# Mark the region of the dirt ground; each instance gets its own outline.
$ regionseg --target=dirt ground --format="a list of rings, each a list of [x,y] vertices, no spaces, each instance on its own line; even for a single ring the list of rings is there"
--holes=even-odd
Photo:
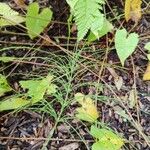
[[[126,61],[125,68],[121,68],[119,64],[119,60],[112,42],[115,33],[111,33],[90,45],[86,46],[81,42],[78,48],[93,49],[93,50],[82,51],[82,56],[101,61],[102,62],[105,55],[105,52],[98,50],[106,47],[106,43],[112,46],[112,50],[108,52],[106,63],[107,64],[114,66],[117,74],[122,77],[124,84],[121,90],[119,92],[114,85],[114,80],[112,75],[109,70],[104,67],[101,75],[100,82],[98,77],[99,64],[92,64],[92,67],[85,68],[81,66],[81,70],[72,81],[73,91],[70,95],[74,95],[74,93],[79,92],[86,94],[96,94],[96,88],[93,86],[89,86],[85,84],[90,82],[95,83],[99,82],[103,85],[103,90],[100,91],[98,95],[103,101],[98,101],[97,108],[101,115],[98,120],[108,125],[112,129],[124,137],[127,141],[122,149],[125,150],[150,150],[150,148],[137,129],[128,121],[115,112],[119,109],[123,110],[122,106],[115,101],[115,95],[123,97],[136,87],[138,104],[136,108],[130,108],[127,101],[124,103],[130,114],[138,123],[142,127],[142,131],[149,139],[150,135],[150,81],[142,81],[143,74],[146,69],[147,64],[146,53],[143,47],[146,42],[150,41],[150,14],[144,13],[139,23],[134,27],[134,22],[125,23],[124,18],[120,18],[119,21],[115,20],[113,22],[114,27],[121,27],[122,23],[127,30],[131,30],[138,33],[140,37],[140,41],[136,50],[132,57]],[[56,46],[43,44],[42,39],[38,39],[30,40],[28,36],[24,35],[25,31],[19,27],[8,27],[0,30],[0,47],[3,48],[17,46],[28,46],[41,48],[39,49],[43,50],[39,52],[31,51],[25,48],[21,48],[17,50],[11,49],[0,53],[1,56],[30,57],[36,57],[27,61],[19,62],[0,62],[0,72],[8,77],[9,84],[15,89],[20,90],[18,83],[19,81],[33,77],[40,76],[45,76],[50,70],[47,61],[38,57],[51,57],[50,53],[54,53],[57,56],[67,57],[65,53]],[[5,111],[0,114],[0,150],[40,150],[45,141],[55,124],[54,117],[45,112],[43,113],[42,109],[34,109],[41,106],[36,105],[30,108],[17,112]],[[73,119],[65,119],[57,125],[52,137],[48,143],[47,150],[85,150],[90,148],[94,140],[88,131],[89,124],[85,122],[83,123],[75,118]],[[65,1],[53,0],[43,0],[38,2],[41,7],[51,6],[54,14],[52,23],[45,31],[43,35],[44,36],[48,35],[50,39],[54,40],[57,44],[66,49],[69,49],[69,51],[74,52],[76,41],[76,31],[72,32],[68,47],[68,33],[67,20],[69,16],[69,7]],[[106,7],[106,14],[107,18],[112,18],[115,12],[122,13],[123,10],[122,1],[123,0],[115,1],[108,0]],[[63,115],[71,118],[74,114],[77,104],[72,103],[63,113]],[[61,107],[59,103],[56,102],[51,104],[56,111],[59,112]],[[7,2],[15,9],[19,11],[13,1],[2,1]],[[105,84],[106,82],[114,90],[110,90]],[[147,7],[143,3],[143,11]],[[41,103],[43,109],[47,109],[42,104]],[[64,60],[65,63],[68,63],[68,60]],[[77,84],[81,84],[81,86],[76,86]],[[85,64],[89,64],[87,60]],[[0,97],[1,101],[4,97]],[[51,96],[48,100],[52,100]],[[10,96],[12,93],[8,93]]]

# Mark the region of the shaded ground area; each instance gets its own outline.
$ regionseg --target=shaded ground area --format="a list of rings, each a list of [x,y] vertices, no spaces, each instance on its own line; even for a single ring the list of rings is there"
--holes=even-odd
[[[68,44],[68,27],[67,22],[69,11],[68,5],[63,1],[56,0],[54,1],[40,1],[41,8],[43,7],[51,5],[54,13],[54,18],[52,23],[45,31],[43,35],[46,37],[47,35],[59,45],[67,50],[67,52],[62,51],[58,46],[48,45],[41,39],[30,40],[25,33],[27,32],[17,27],[8,27],[6,29],[1,29],[0,42],[1,50],[2,48],[13,47],[6,51],[0,52],[1,55],[6,56],[14,56],[22,58],[28,58],[18,62],[0,63],[0,69],[1,73],[6,75],[11,86],[17,91],[21,90],[18,84],[20,80],[23,80],[45,76],[50,72],[56,76],[56,84],[60,87],[59,92],[60,98],[46,97],[49,103],[45,100],[42,102],[22,111],[10,112],[5,112],[1,113],[0,124],[0,149],[21,150],[36,150],[41,149],[46,140],[50,132],[54,129],[52,136],[49,140],[47,148],[49,150],[85,150],[90,148],[94,140],[89,133],[89,124],[80,121],[75,118],[75,110],[78,105],[73,101],[75,93],[80,92],[93,95],[93,99],[97,99],[97,105],[100,115],[99,121],[102,122],[102,126],[107,125],[127,140],[125,146],[121,149],[128,150],[150,150],[146,140],[143,137],[140,132],[144,133],[144,137],[150,137],[150,88],[149,81],[143,81],[142,77],[147,65],[146,53],[143,48],[146,42],[148,42],[150,38],[150,14],[144,14],[138,25],[134,27],[133,23],[125,23],[123,17],[119,18],[119,22],[116,18],[113,22],[116,27],[122,27],[122,25],[133,32],[139,33],[140,37],[140,43],[135,53],[126,62],[125,67],[121,67],[118,57],[115,50],[113,41],[114,33],[110,34],[91,44],[86,46],[81,42],[78,47],[81,52],[76,49],[76,31],[72,32]],[[120,13],[123,14],[123,6],[120,0],[120,3],[108,1],[106,8],[106,16],[111,19],[116,12],[116,7],[119,8]],[[108,68],[114,68],[117,74],[123,78],[123,85],[120,91],[117,89],[114,83],[114,77]],[[68,95],[68,104],[63,111],[61,118],[57,126],[54,128],[57,117],[61,111],[61,100],[65,99],[66,95]],[[137,94],[137,100],[135,106],[132,108],[130,100],[128,100],[132,90],[135,90]],[[74,59],[77,55],[77,51],[81,56],[75,62]],[[11,5],[15,8],[13,1],[8,1]],[[106,53],[107,44],[110,50]],[[143,8],[143,14],[146,7],[144,3]],[[135,124],[130,120],[132,117],[135,121]],[[70,87],[66,90],[67,82]],[[31,48],[39,48],[40,50],[34,50]],[[127,109],[128,115],[123,111]],[[14,93],[8,93],[9,96]],[[118,113],[122,111],[121,115]],[[68,51],[73,53],[68,53]]]

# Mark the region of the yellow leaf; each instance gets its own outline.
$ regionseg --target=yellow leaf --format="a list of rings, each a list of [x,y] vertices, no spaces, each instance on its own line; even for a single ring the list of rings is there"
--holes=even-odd
[[[122,147],[124,143],[122,139],[118,137],[117,138],[117,134],[116,137],[114,133],[114,137],[110,138],[112,136],[108,134],[108,136],[106,133],[104,137],[100,139],[102,141],[100,142],[105,142],[105,143],[109,142],[114,145],[117,145],[117,147]]]
[[[141,8],[142,0],[126,0],[125,3],[125,18],[127,22],[131,19],[135,22],[138,22],[140,19],[142,15],[141,12]]]
[[[149,62],[146,70],[144,74],[143,79],[144,81],[149,80],[150,80],[150,62]]]
[[[81,93],[77,93],[75,96],[75,98],[81,105],[82,106],[76,109],[77,113],[77,115],[76,115],[79,119],[90,122],[95,122],[99,116],[97,109],[93,101],[90,97],[86,96]]]

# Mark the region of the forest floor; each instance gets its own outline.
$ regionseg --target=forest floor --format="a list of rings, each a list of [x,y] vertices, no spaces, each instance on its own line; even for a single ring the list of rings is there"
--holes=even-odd
[[[125,27],[129,32],[135,32],[139,34],[140,40],[134,54],[126,60],[124,68],[121,65],[114,46],[114,33],[111,33],[88,45],[82,41],[77,46],[76,39],[76,30],[72,29],[70,37],[68,39],[68,25],[67,20],[69,17],[69,7],[65,1],[55,0],[41,0],[39,3],[41,7],[51,6],[54,15],[52,23],[45,31],[42,36],[46,38],[48,37],[56,43],[56,45],[48,44],[39,37],[33,40],[28,37],[25,30],[17,26],[4,28],[0,28],[0,45],[1,49],[7,48],[6,52],[0,50],[0,56],[12,56],[24,59],[12,62],[0,62],[0,72],[6,76],[9,83],[16,91],[20,91],[19,81],[41,77],[45,77],[49,72],[55,76],[54,82],[57,86],[59,93],[57,98],[47,97],[42,101],[24,109],[15,111],[5,111],[0,113],[0,150],[40,150],[47,141],[47,150],[90,150],[91,146],[94,141],[93,137],[89,133],[89,124],[74,117],[75,111],[78,106],[74,101],[74,97],[75,93],[80,92],[86,95],[88,94],[93,95],[93,99],[97,99],[97,106],[100,116],[98,120],[112,129],[126,140],[125,144],[121,150],[150,150],[146,139],[150,139],[150,82],[142,79],[148,63],[144,46],[150,39],[150,14],[144,12],[139,22],[135,27],[132,21],[126,23],[121,15],[124,13],[124,7],[121,0],[114,1],[108,0],[105,8],[107,18],[112,21],[113,25],[117,28]],[[122,87],[119,91],[115,86],[114,79],[116,74],[123,79]],[[16,10],[16,5],[12,1],[2,1],[7,2]],[[143,10],[150,8],[146,6],[146,2],[142,5]],[[63,99],[67,99],[67,105],[63,104]],[[55,119],[59,116],[59,120]],[[10,95],[13,93],[7,93]]]

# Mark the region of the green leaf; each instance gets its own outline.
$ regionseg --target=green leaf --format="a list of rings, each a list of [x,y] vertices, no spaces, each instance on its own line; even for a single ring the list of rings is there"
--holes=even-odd
[[[139,34],[133,33],[132,33],[127,36],[128,32],[127,34],[127,31],[124,29],[120,30],[117,30],[116,34],[115,35],[115,47],[118,55],[121,62],[122,66],[124,66],[124,63],[127,58],[133,53],[137,45],[139,40],[138,35]]]
[[[19,13],[10,8],[10,6],[5,3],[0,3],[0,25],[1,27],[6,26],[16,25],[25,21],[25,18],[19,15]]]
[[[55,85],[51,83],[53,76],[49,75],[47,77],[39,80],[37,79],[34,80],[20,81],[20,85],[25,89],[28,89],[27,93],[21,97],[14,96],[5,100],[0,102],[0,111],[16,109],[29,105],[32,105],[37,102],[43,99],[44,95],[47,94],[51,94],[55,92],[56,91],[56,87]],[[7,85],[3,86],[3,90],[4,88],[5,90],[5,92],[10,90],[12,89],[6,89],[9,88],[4,78],[0,78],[0,86],[1,84],[1,83],[5,83]],[[2,87],[1,85],[0,88],[0,92]]]
[[[146,44],[144,48],[148,50],[150,54],[150,42],[146,43]]]
[[[110,130],[102,129],[97,128],[96,126],[92,125],[91,127],[90,134],[94,137],[98,139],[98,142],[94,143],[92,147],[92,150],[98,150],[98,148],[102,150],[118,150],[122,147],[124,143],[122,139],[117,135]]]
[[[12,91],[12,89],[9,85],[6,79],[6,77],[0,74],[0,96],[4,95],[6,92]]]
[[[38,3],[33,3],[29,5],[27,11],[26,20],[26,24],[28,31],[28,33],[31,39],[32,39],[38,36],[39,34],[40,36],[40,34],[50,22],[52,17],[52,11],[48,8],[44,8],[40,14],[39,11],[39,7]]]
[[[32,103],[35,103],[43,99],[45,93],[48,91],[48,94],[51,94],[55,92],[55,90],[56,86],[53,84],[51,84],[51,79],[52,81],[53,76],[49,75],[47,77],[40,80],[36,79],[34,80],[20,81],[20,85],[23,87],[21,88],[28,89],[28,93],[27,91],[26,96],[31,98]],[[52,90],[51,92],[49,91]]]
[[[76,26],[77,24],[78,33],[77,37],[78,41],[82,40],[89,30],[91,30],[96,37],[98,36],[98,31],[101,30],[102,26],[103,26],[104,16],[100,11],[101,9],[102,11],[102,4],[104,4],[104,0],[81,0],[75,1],[75,0],[71,2],[71,0],[67,0],[71,8],[73,8],[73,15],[75,18]]]
[[[82,108],[78,108],[76,109],[77,113],[76,116],[78,119],[92,123],[95,122],[98,116],[94,117],[96,116],[91,115],[83,110]]]
[[[104,19],[104,22],[102,27],[101,30],[98,31],[98,34],[96,38],[95,34],[91,31],[88,37],[88,41],[90,42],[94,41],[99,38],[105,35],[106,35],[109,31],[110,33],[113,28],[112,24],[108,21],[109,20]]]
[[[98,139],[104,138],[102,137],[104,136],[103,133],[100,131],[102,130],[96,127],[97,126],[92,125],[91,127],[90,134],[94,137]]]
[[[27,105],[31,103],[31,101],[21,98],[15,97],[16,96],[13,97],[0,102],[0,111],[2,111],[16,109],[20,108]]]
[[[92,145],[92,150],[118,150],[120,149],[115,149],[113,145],[112,144],[108,142],[103,142],[99,141],[95,143]]]

